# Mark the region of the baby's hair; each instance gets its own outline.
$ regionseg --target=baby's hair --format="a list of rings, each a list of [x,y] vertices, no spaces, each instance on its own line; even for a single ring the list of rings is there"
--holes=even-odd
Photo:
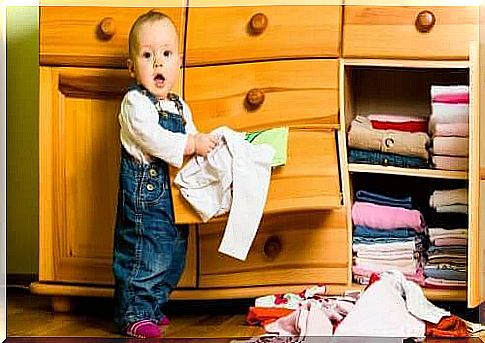
[[[130,30],[129,35],[129,54],[131,59],[134,55],[134,52],[137,46],[137,36],[139,28],[145,23],[149,22],[153,22],[165,20],[169,20],[175,28],[175,25],[171,18],[167,15],[163,13],[156,10],[151,10],[139,16],[133,24]]]

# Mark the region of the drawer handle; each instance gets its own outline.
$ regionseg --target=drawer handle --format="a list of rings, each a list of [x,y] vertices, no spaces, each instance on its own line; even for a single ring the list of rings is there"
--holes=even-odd
[[[264,247],[263,248],[264,254],[267,258],[272,259],[276,258],[280,253],[282,249],[282,245],[281,241],[278,237],[274,236],[268,238],[268,240],[264,243]]]
[[[249,24],[250,30],[252,33],[257,35],[262,33],[267,27],[268,23],[268,19],[266,15],[262,13],[255,13],[251,18]]]
[[[431,11],[425,10],[423,11],[422,11],[417,15],[415,25],[418,31],[424,33],[430,32],[431,30],[434,26],[436,22],[436,20],[435,16]]]
[[[246,95],[246,102],[248,109],[253,110],[261,106],[263,103],[265,99],[265,95],[263,90],[255,88],[248,91]]]
[[[116,28],[115,23],[113,18],[109,17],[104,17],[101,21],[99,25],[99,30],[102,38],[104,39],[108,39],[112,38],[115,34],[116,32]]]

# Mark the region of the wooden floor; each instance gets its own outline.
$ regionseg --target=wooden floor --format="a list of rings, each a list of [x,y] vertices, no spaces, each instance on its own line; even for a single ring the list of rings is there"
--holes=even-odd
[[[7,291],[7,337],[31,336],[53,336],[96,337],[116,338],[121,336],[115,332],[112,323],[112,302],[108,299],[85,299],[78,310],[69,314],[59,314],[51,311],[49,298],[30,294],[26,291]],[[219,303],[211,302],[183,302],[177,301],[170,304],[166,312],[171,320],[164,337],[175,338],[195,338],[204,337],[208,338],[225,337],[251,337],[263,334],[264,330],[259,327],[246,325],[245,319],[250,301],[240,301]]]
[[[33,295],[25,290],[7,290],[7,337],[40,337],[45,336],[118,338],[122,337],[114,331],[112,324],[112,303],[110,299],[83,299],[78,310],[69,314],[59,314],[51,311],[49,298]],[[171,302],[166,312],[172,321],[165,334],[165,338],[246,338],[260,335],[265,332],[259,327],[247,325],[245,321],[248,308],[253,302],[249,300],[238,300],[240,301],[209,302],[205,301],[195,302]],[[470,340],[453,340],[452,343],[465,342],[480,342],[480,340],[468,339]],[[448,342],[449,340],[429,339],[425,342]],[[8,342],[23,342],[23,340],[9,340]],[[209,340],[214,343],[221,340]],[[485,343],[485,335],[481,340]]]

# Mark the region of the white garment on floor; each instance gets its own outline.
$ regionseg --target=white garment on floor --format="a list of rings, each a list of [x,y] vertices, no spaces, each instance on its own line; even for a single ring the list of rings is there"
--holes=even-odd
[[[426,299],[420,287],[413,282],[406,280],[402,273],[395,271],[390,271],[382,274],[381,279],[372,284],[361,296],[353,309],[335,330],[335,336],[364,336],[387,337],[425,337],[425,325],[424,320],[433,323],[438,323],[443,316],[450,316],[449,312],[435,306]]]
[[[204,222],[215,216],[223,214],[230,210],[224,234],[218,251],[241,260],[245,260],[258,228],[266,201],[271,173],[271,165],[274,154],[273,148],[266,144],[252,145],[244,139],[244,134],[236,132],[226,127],[220,127],[210,133],[221,136],[221,143],[207,157],[195,156],[180,171],[176,176],[174,182],[180,189],[183,196],[193,207],[201,217]]]

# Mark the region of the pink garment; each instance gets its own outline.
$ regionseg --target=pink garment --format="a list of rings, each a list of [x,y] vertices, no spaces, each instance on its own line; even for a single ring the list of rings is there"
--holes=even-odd
[[[310,300],[302,305],[301,307],[290,314],[264,326],[267,333],[274,333],[280,336],[298,336],[302,337],[311,336],[332,336],[334,326],[338,325],[355,306],[353,302],[346,301],[328,298],[319,300]]]
[[[368,119],[372,121],[378,121],[387,122],[402,123],[411,121],[418,122],[426,122],[428,121],[427,117],[417,115],[415,116],[406,115],[386,114],[370,114],[369,116],[368,114]]]
[[[420,285],[424,285],[425,279],[424,274],[424,270],[422,267],[418,267],[415,272],[411,273],[403,273],[403,274],[408,280],[413,281],[419,284]],[[389,269],[373,270],[355,265],[353,266],[352,267],[352,271],[354,275],[362,276],[370,278],[370,277],[373,273],[377,273],[379,274],[384,272]]]
[[[468,157],[443,156],[437,155],[433,155],[432,158],[433,163],[436,169],[445,170],[464,171],[468,171]]]
[[[454,94],[465,93],[469,92],[469,86],[467,85],[431,85],[430,90],[431,96],[432,98],[437,95],[446,94]]]
[[[451,124],[462,123],[469,123],[469,109],[468,104],[454,104],[436,103],[432,103],[432,113],[429,119],[429,131],[434,133],[436,124],[441,123],[447,123]]]
[[[449,136],[468,137],[469,135],[469,124],[467,123],[436,123],[433,128],[432,134],[435,136]]]
[[[407,209],[404,208],[379,205],[371,203],[356,201],[352,207],[352,220],[355,225],[360,225],[372,228],[385,229],[411,228],[419,232],[423,232],[426,226],[422,215],[420,211]]]
[[[373,253],[371,252],[377,253],[390,254],[394,253],[398,254],[413,253],[417,250],[416,241],[412,240],[413,241],[407,241],[387,243],[376,243],[372,244],[354,243],[352,246],[353,251],[358,254],[361,253]]]
[[[440,94],[433,97],[432,100],[433,102],[444,103],[469,103],[469,93],[458,93],[454,94]]]
[[[466,287],[466,281],[456,280],[451,280],[432,278],[429,277],[425,279],[425,285],[426,287],[439,288],[453,288],[451,287],[457,288]]]
[[[363,258],[355,257],[354,260],[355,265],[364,267],[369,269],[380,268],[395,269],[399,270],[404,273],[413,273],[420,264],[419,260],[415,259],[407,260],[380,260]]]
[[[387,251],[389,252],[381,251],[369,251],[369,250],[357,252],[356,256],[360,258],[365,258],[378,260],[401,259],[413,259],[415,254],[415,252],[414,251],[410,249],[409,251]]]
[[[432,150],[433,155],[458,156],[464,157],[468,156],[469,140],[467,137],[448,137],[434,136],[432,144],[433,145]]]
[[[434,245],[437,246],[446,246],[455,245],[466,246],[467,244],[467,239],[465,238],[438,238],[434,240]]]

